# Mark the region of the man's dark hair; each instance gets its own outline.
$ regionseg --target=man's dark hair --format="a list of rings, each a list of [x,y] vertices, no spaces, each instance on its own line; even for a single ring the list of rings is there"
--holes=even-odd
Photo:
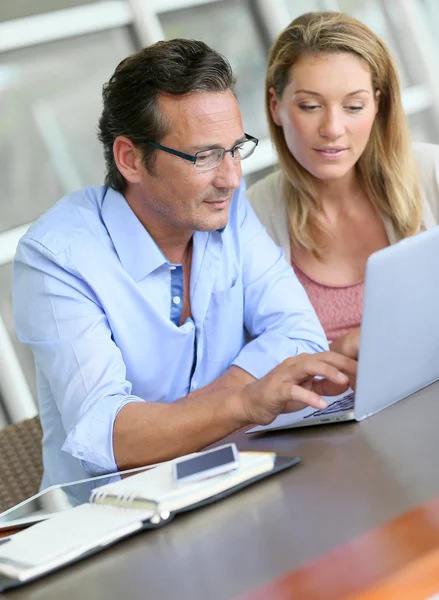
[[[168,125],[159,110],[157,99],[160,94],[184,95],[194,91],[221,92],[229,89],[233,91],[235,82],[230,65],[226,58],[200,41],[180,39],[173,39],[156,43],[123,60],[103,88],[103,109],[98,128],[98,136],[103,145],[106,168],[105,184],[120,192],[125,191],[127,182],[117,168],[113,154],[113,145],[116,138],[121,135],[126,136],[142,151],[145,167],[151,169],[155,151],[145,140],[159,142],[166,132]]]

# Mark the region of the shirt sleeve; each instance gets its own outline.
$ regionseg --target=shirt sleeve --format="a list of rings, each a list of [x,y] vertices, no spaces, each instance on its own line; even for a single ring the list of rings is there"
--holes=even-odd
[[[112,339],[111,330],[105,314],[90,287],[76,275],[66,262],[39,243],[29,239],[25,239],[20,242],[14,265],[14,282],[13,287],[15,324],[20,341],[29,346],[33,352],[38,371],[44,379],[58,408],[66,435],[62,450],[79,459],[86,470],[93,475],[117,470],[112,441],[114,420],[123,406],[130,402],[139,402],[143,400],[131,394],[131,384],[126,378],[126,368],[120,351]]]
[[[245,195],[244,185],[240,191],[238,206],[244,290],[244,304],[245,326],[252,339],[237,356],[233,363],[259,379],[288,357],[293,357],[301,353],[312,353],[328,350],[328,343],[322,327],[306,293],[291,267],[286,260],[283,251],[273,242],[256,216]]]

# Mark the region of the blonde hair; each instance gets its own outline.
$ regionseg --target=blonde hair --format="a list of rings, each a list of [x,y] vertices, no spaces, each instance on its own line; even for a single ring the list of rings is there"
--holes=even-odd
[[[402,106],[399,80],[394,62],[385,44],[368,28],[361,22],[342,13],[330,12],[316,12],[300,15],[280,34],[270,51],[266,82],[266,108],[270,131],[286,181],[285,186],[291,243],[293,247],[303,247],[319,257],[320,249],[313,235],[313,227],[322,230],[316,219],[322,207],[317,195],[314,176],[301,166],[288,149],[282,128],[273,121],[270,110],[270,88],[274,88],[278,100],[289,82],[292,68],[301,57],[325,53],[351,52],[361,58],[369,66],[374,91],[380,90],[379,110],[375,119],[367,145],[356,165],[360,184],[381,216],[390,220],[398,237],[405,238],[420,231],[422,223],[422,204],[416,166],[411,147],[410,134]]]

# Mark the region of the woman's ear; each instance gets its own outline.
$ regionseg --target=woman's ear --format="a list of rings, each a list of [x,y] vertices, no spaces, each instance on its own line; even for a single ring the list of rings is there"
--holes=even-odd
[[[279,116],[279,105],[280,103],[278,98],[274,86],[269,89],[269,105],[271,116],[273,120],[276,125],[281,126],[281,122]]]
[[[377,114],[379,110],[379,106],[381,94],[381,91],[377,89],[375,93],[375,115]]]

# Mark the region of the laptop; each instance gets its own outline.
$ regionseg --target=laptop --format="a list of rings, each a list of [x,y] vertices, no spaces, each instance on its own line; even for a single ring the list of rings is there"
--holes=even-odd
[[[362,421],[439,379],[439,226],[382,249],[371,255],[366,264],[364,299],[356,389],[355,393],[350,390],[339,397],[327,397],[328,408],[318,410],[308,407],[298,412],[279,415],[270,425],[253,427],[245,433],[251,433],[353,420]]]

